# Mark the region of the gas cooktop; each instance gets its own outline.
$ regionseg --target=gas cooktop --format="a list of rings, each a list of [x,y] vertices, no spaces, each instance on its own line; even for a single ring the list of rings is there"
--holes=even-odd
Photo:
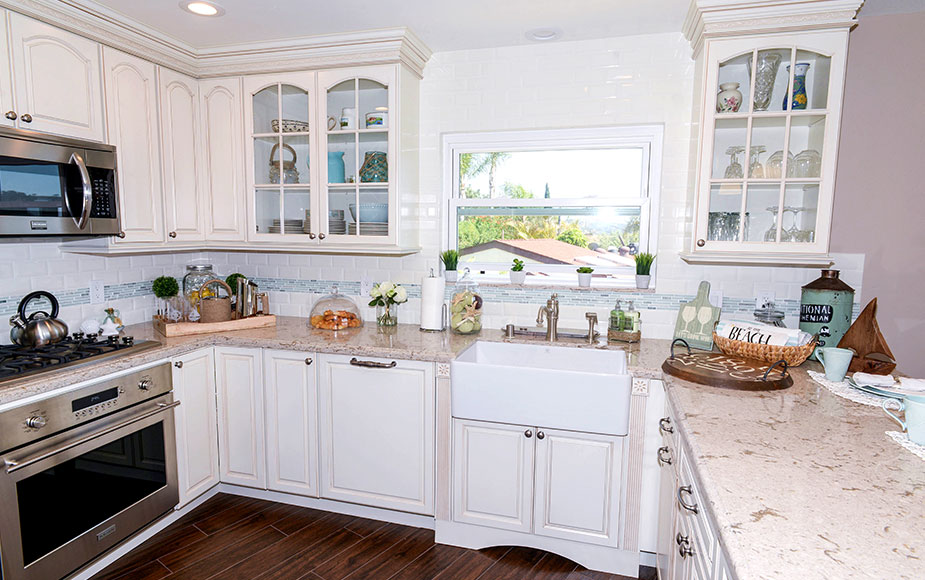
[[[0,345],[0,385],[12,380],[38,373],[119,356],[123,356],[159,346],[160,342],[152,341],[135,342],[132,336],[119,337],[117,336],[105,337],[76,333],[57,343],[39,347],[27,347],[15,345]]]

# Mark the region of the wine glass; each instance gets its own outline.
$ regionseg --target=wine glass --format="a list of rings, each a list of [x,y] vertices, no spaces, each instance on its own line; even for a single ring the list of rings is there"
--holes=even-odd
[[[771,206],[767,208],[767,211],[773,215],[772,223],[770,227],[764,235],[764,242],[775,242],[777,237],[777,218],[779,209],[778,206]]]
[[[731,146],[726,150],[726,154],[730,155],[730,164],[726,169],[724,175],[725,179],[734,179],[741,178],[744,177],[742,165],[738,162],[738,155],[746,150],[744,146]]]
[[[763,166],[759,160],[761,155],[766,151],[766,147],[762,145],[750,147],[749,166],[749,178],[765,178],[765,171]]]

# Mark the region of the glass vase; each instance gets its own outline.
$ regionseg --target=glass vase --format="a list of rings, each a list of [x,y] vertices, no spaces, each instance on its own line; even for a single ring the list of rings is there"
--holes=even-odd
[[[376,313],[376,317],[377,325],[385,327],[397,326],[398,322],[398,304],[387,304],[384,306],[377,306]]]
[[[777,53],[767,52],[759,52],[757,57],[754,96],[753,102],[755,111],[765,111],[770,104],[774,85],[781,60],[781,55]],[[748,59],[747,66],[751,75],[751,59]]]

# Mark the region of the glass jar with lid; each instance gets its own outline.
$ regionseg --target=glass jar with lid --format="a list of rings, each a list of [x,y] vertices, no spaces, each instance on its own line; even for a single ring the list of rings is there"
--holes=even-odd
[[[319,298],[312,309],[309,320],[312,327],[327,330],[341,330],[349,328],[357,328],[362,326],[362,320],[359,309],[354,301],[348,297],[338,293],[336,286],[333,293]]]
[[[481,319],[483,300],[478,291],[478,285],[470,276],[470,270],[466,268],[463,275],[456,284],[450,307],[450,322],[451,330],[459,334],[471,334],[479,332],[482,327]]]
[[[214,290],[207,288],[202,289],[203,283],[217,278],[213,270],[212,264],[188,264],[186,267],[187,272],[183,279],[183,294],[192,306],[198,309],[200,298],[214,296]]]
[[[754,311],[754,317],[757,322],[778,327],[785,327],[784,319],[786,314],[782,311],[777,309],[774,302],[769,302]]]

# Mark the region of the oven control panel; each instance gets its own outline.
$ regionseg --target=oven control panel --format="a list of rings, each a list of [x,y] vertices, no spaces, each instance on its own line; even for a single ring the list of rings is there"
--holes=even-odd
[[[89,394],[71,401],[71,405],[74,418],[79,420],[88,417],[103,415],[113,410],[118,406],[119,400],[119,396],[125,392],[122,386],[117,385],[94,393]]]

